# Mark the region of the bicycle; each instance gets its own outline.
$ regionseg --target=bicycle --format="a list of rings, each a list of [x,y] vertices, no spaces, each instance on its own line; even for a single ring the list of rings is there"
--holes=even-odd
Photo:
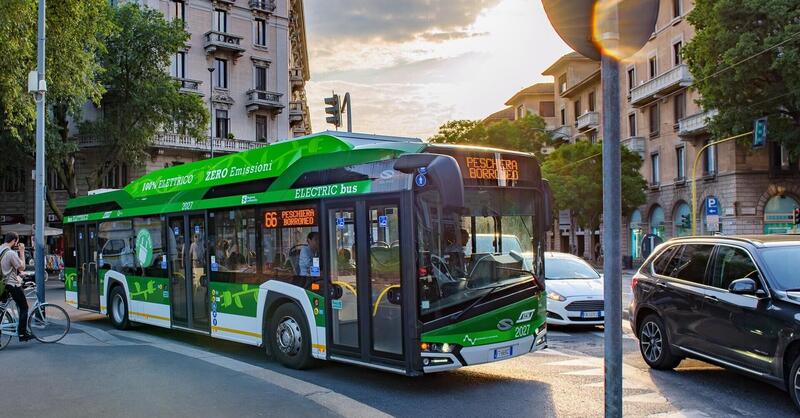
[[[60,341],[70,331],[71,321],[66,311],[58,305],[47,303],[41,303],[37,300],[31,308],[27,318],[29,331],[34,338],[43,343],[54,343]],[[11,306],[13,300],[9,298],[4,302],[0,303],[0,350],[6,347],[11,341],[13,337],[18,337],[18,321],[19,317],[16,305]],[[26,297],[35,292],[35,285],[26,289]]]

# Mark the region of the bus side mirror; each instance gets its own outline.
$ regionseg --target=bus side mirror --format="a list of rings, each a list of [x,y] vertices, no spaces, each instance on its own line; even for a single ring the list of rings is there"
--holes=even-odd
[[[553,213],[554,207],[552,190],[548,180],[542,179],[543,208],[544,210],[543,218],[544,222],[544,230],[551,230],[553,227]]]
[[[421,186],[415,181],[416,187],[421,188],[429,187],[428,183],[435,185],[441,197],[442,207],[458,209],[464,208],[464,195],[463,178],[457,161],[450,156],[435,154],[406,154],[400,156],[394,164],[394,169],[403,173],[419,176],[423,176],[425,180]]]

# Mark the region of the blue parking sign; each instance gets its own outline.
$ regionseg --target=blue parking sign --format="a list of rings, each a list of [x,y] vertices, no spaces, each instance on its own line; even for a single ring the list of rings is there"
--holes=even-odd
[[[712,196],[710,196],[706,198],[706,215],[719,215],[719,202],[717,198]]]

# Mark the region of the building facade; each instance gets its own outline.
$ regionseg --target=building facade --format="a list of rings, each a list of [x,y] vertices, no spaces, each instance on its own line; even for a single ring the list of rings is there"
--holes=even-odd
[[[699,234],[744,234],[786,232],[790,227],[791,210],[800,205],[800,180],[797,161],[791,161],[778,144],[769,144],[765,149],[757,150],[733,141],[711,146],[701,152],[706,145],[723,138],[712,137],[706,128],[715,111],[700,108],[696,102],[700,95],[692,88],[693,78],[681,54],[681,48],[694,36],[694,29],[685,17],[694,5],[691,0],[662,0],[655,33],[639,52],[620,63],[621,134],[623,144],[643,158],[642,174],[648,183],[647,203],[634,211],[626,221],[627,255],[633,259],[642,259],[641,241],[649,233],[664,239],[692,234],[691,225],[692,204],[691,187],[692,179],[696,178],[697,200],[694,205]],[[691,172],[699,153],[697,173]],[[706,207],[706,202],[712,202],[710,211]]]
[[[278,141],[311,133],[310,117],[306,100],[305,83],[310,79],[303,4],[303,0],[137,0],[139,4],[161,11],[168,20],[182,19],[190,38],[184,50],[177,51],[168,70],[174,79],[179,82],[184,93],[202,96],[211,113],[210,140],[202,141],[171,132],[161,132],[155,138],[150,153],[151,158],[144,167],[129,167],[123,164],[112,168],[102,181],[102,188],[119,188],[149,171],[194,161],[216,155],[248,150]],[[6,176],[0,187],[4,198],[0,205],[0,223],[33,223],[34,186],[30,172],[22,171],[17,179]],[[97,163],[100,144],[94,138],[78,137],[79,150],[75,164],[80,195],[87,193],[89,172]],[[66,203],[67,195],[54,172],[47,174],[47,184],[61,209]],[[92,106],[87,104],[84,115],[90,118],[98,112]],[[47,221],[53,225],[58,226],[57,218],[49,213]]]

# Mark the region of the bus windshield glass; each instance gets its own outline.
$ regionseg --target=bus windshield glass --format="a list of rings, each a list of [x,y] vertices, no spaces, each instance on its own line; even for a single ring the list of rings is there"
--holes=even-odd
[[[537,194],[534,190],[494,188],[471,188],[465,188],[465,208],[460,212],[442,207],[436,191],[427,191],[417,197],[417,239],[420,313],[423,320],[432,320],[458,311],[466,307],[472,301],[499,286],[527,283],[535,287],[533,276],[537,271],[539,249],[533,246],[537,239],[534,198]]]

